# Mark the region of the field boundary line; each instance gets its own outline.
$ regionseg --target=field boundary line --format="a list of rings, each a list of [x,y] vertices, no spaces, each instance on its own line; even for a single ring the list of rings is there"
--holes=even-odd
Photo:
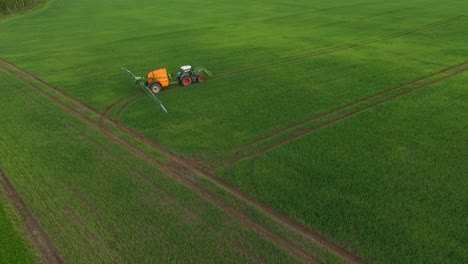
[[[236,219],[246,227],[252,230],[258,234],[264,237],[273,244],[301,262],[308,263],[323,263],[320,259],[302,249],[297,245],[287,239],[283,238],[262,226],[233,206],[224,201],[192,180],[183,174],[187,174],[184,167],[173,168],[159,161],[147,153],[117,135],[79,111],[43,89],[34,84],[27,81],[5,68],[0,63],[0,69],[17,78],[55,103],[60,106],[66,111],[74,115],[96,129],[100,130],[103,134],[114,142],[120,145],[152,165],[156,167],[168,177],[189,189],[203,198],[218,208],[232,218]]]
[[[459,20],[465,17],[464,15],[460,15],[437,21],[419,26],[413,29],[392,33],[382,37],[371,40],[366,40],[334,47],[320,49],[318,50],[276,59],[274,63],[268,63],[260,64],[253,66],[248,66],[241,68],[232,70],[228,70],[215,75],[213,79],[221,79],[231,77],[246,72],[257,69],[263,69],[274,66],[292,62],[299,61],[309,58],[318,56],[337,52],[371,44],[391,39],[399,38],[400,37],[414,34]]]
[[[39,255],[40,259],[46,263],[55,264],[62,264],[64,262],[53,242],[41,226],[35,217],[31,209],[22,198],[6,175],[0,170],[0,186],[2,186],[7,197],[15,209],[16,215],[20,216],[21,222],[26,232],[26,236],[36,252]]]
[[[367,263],[366,261],[325,236],[316,230],[306,227],[290,217],[281,213],[265,203],[260,201],[245,193],[221,179],[178,156],[167,150],[163,147],[139,133],[127,127],[121,123],[113,121],[107,117],[103,116],[104,121],[116,127],[122,132],[137,139],[153,149],[165,155],[180,166],[207,180],[236,198],[259,211],[272,220],[289,230],[297,234],[326,249],[332,253],[340,257],[350,263]],[[71,100],[76,104],[100,116],[103,115],[94,109],[61,90],[36,77],[15,65],[0,58],[0,62],[3,62],[20,71],[29,77],[48,87]],[[76,112],[85,118],[90,122],[95,122],[80,112]],[[70,107],[62,102],[56,98],[64,107]],[[100,127],[104,128],[101,124]]]
[[[375,108],[381,105],[392,101],[401,97],[412,93],[448,79],[452,78],[463,73],[468,70],[468,67],[455,72],[451,74],[429,82],[416,87],[405,91],[399,94],[391,96],[382,100],[360,109],[356,110],[333,119],[322,124],[318,126],[303,130],[297,132],[285,139],[275,143],[271,145],[260,149],[256,151],[252,154],[236,160],[235,159],[234,163],[254,158],[260,156],[277,148],[284,145],[294,141],[308,135],[318,130],[329,126],[334,124],[338,122],[349,118],[361,113]]]
[[[257,138],[250,142],[243,144],[235,149],[232,157],[229,163],[234,163],[241,159],[240,154],[248,148],[260,143],[270,140],[285,134],[301,127],[320,120],[331,116],[340,112],[370,101],[377,98],[405,88],[417,83],[438,75],[468,64],[468,62],[464,62],[458,64],[447,67],[437,71],[417,78],[408,82],[376,93],[354,101],[326,112],[315,115],[304,120],[284,127],[277,130],[271,133]]]

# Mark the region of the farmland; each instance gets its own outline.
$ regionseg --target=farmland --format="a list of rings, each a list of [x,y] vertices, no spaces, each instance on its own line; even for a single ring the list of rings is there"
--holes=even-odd
[[[234,1],[132,1],[53,1],[43,9],[0,22],[0,169],[30,210],[56,255],[38,252],[43,261],[81,263],[248,262],[463,263],[468,263],[467,190],[468,70],[468,4],[464,0],[435,1]],[[216,74],[205,83],[184,87],[173,86],[158,95],[170,113],[164,114],[149,97],[143,96],[120,69],[122,65],[140,75],[159,67],[167,67],[171,73],[184,64],[203,65]],[[4,221],[12,224],[9,232],[22,234],[10,208]],[[17,252],[31,252],[26,244]]]
[[[270,257],[288,262],[292,261],[266,242],[262,242],[255,233],[248,232],[201,198],[163,177],[160,172],[120,148],[94,130],[88,128],[85,123],[61,110],[58,106],[43,104],[44,97],[2,72],[2,83],[8,84],[9,88],[2,91],[2,105],[11,110],[11,116],[2,117],[2,167],[6,175],[23,177],[11,177],[12,184],[16,186],[19,193],[24,194],[24,200],[34,208],[34,213],[56,243],[65,262],[168,262],[172,261],[183,262],[217,262],[228,258],[235,262],[248,262],[248,255],[271,262]],[[29,111],[12,111],[27,103]],[[38,101],[27,102],[35,97]],[[235,244],[238,239],[242,244]]]
[[[14,215],[12,208],[8,205],[6,200],[3,194],[0,198],[0,245],[2,245],[0,248],[0,263],[34,263],[36,260],[33,255],[32,251],[25,242],[22,238],[20,234],[23,234],[23,232],[19,231],[18,221]]]

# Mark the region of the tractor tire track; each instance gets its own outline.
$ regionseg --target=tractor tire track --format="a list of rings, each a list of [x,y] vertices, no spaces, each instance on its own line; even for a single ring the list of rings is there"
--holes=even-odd
[[[119,107],[119,108],[115,117],[116,118],[111,118],[109,115],[110,112],[114,110],[117,106],[124,102],[131,101],[133,101],[132,102],[141,97],[142,97],[142,93],[138,93],[136,94],[130,95],[119,99],[114,102],[106,108],[102,114],[100,115],[99,122],[101,125],[104,121],[104,117],[106,117],[113,120],[118,120],[119,114],[128,103],[124,103],[124,106],[123,106]]]
[[[436,72],[431,73],[395,87],[390,88],[369,96],[365,97],[342,106],[330,111],[313,116],[307,119],[302,121],[279,129],[270,134],[260,137],[256,139],[251,142],[244,144],[238,147],[235,151],[233,156],[230,161],[231,164],[236,162],[240,157],[241,153],[247,149],[247,148],[259,143],[269,140],[303,126],[338,113],[342,111],[346,110],[360,104],[368,102],[371,100],[390,93],[404,88],[416,83],[423,81],[440,74],[445,73],[456,68],[463,66],[468,64],[468,62],[464,62],[462,63],[447,67]]]
[[[323,246],[349,262],[356,263],[366,263],[361,258],[349,252],[345,249],[335,244],[322,235],[303,226],[288,217],[277,212],[269,206],[249,197],[233,187],[223,182],[210,174],[200,170],[177,157],[176,162],[194,172],[200,176],[206,177],[218,186],[225,186],[225,190],[232,194],[239,193],[235,197],[243,201],[251,201],[247,203],[258,209],[278,222]],[[464,16],[459,16],[449,19],[429,24],[421,27],[415,30],[392,34],[380,39],[341,46],[317,51],[285,58],[276,63],[263,64],[253,67],[246,67],[231,71],[221,73],[217,78],[224,78],[255,69],[265,67],[274,66],[278,64],[284,63],[339,51],[369,44],[376,42],[408,35],[451,22],[462,18]],[[100,128],[106,136],[120,144],[143,156],[148,155],[129,143],[116,136],[78,111],[70,107],[57,98],[53,99],[49,97],[52,100],[76,115],[81,116],[82,119],[95,125]],[[54,87],[42,80],[28,73],[14,65],[0,58],[0,60],[4,63],[19,70],[31,78],[43,84],[82,107],[98,115],[102,115],[93,108],[73,98],[73,97]],[[120,124],[120,125],[104,116],[103,120],[111,123],[119,127],[122,132],[134,131]],[[313,262],[316,260],[313,256],[309,259]],[[164,149],[165,154],[169,153],[174,155]],[[19,77],[10,72],[14,77]],[[137,133],[142,138],[147,138]],[[184,166],[185,163],[190,166]],[[302,255],[296,252],[296,254]]]
[[[238,199],[253,207],[284,227],[293,232],[312,241],[321,246],[350,263],[367,263],[366,261],[336,243],[318,232],[302,225],[288,216],[278,212],[270,206],[246,194],[212,174],[201,169],[197,166],[174,154],[150,139],[118,122],[111,120],[94,109],[71,96],[40,79],[28,73],[15,65],[0,58],[0,61],[14,68],[30,78],[37,80],[42,84],[62,95],[77,105],[102,117],[103,120],[115,126],[122,132],[137,139],[148,146],[165,155],[184,170],[188,170],[200,177],[209,181]],[[93,120],[59,100],[56,97],[54,101],[73,112],[81,117],[94,127],[97,125],[107,136],[111,138],[115,136],[101,124],[95,124]],[[20,79],[25,76],[14,76]],[[28,83],[33,87],[35,85]],[[46,92],[41,90],[40,92]]]
[[[5,174],[0,171],[0,184],[3,188],[12,205],[13,205],[26,231],[27,237],[30,242],[44,263],[55,264],[60,264],[64,262],[54,244],[47,234],[42,228],[36,219],[32,211],[21,197]]]
[[[212,79],[221,79],[231,77],[247,72],[258,69],[263,69],[287,63],[299,61],[309,58],[333,53],[354,48],[371,44],[383,41],[397,38],[414,34],[456,21],[464,18],[464,14],[446,19],[423,25],[415,28],[415,29],[398,32],[387,35],[383,37],[372,40],[363,41],[350,44],[346,44],[341,46],[327,48],[302,54],[285,57],[277,59],[274,63],[266,63],[253,66],[248,66],[241,68],[229,71],[221,72]]]
[[[170,152],[155,142],[118,122],[111,120],[104,115],[102,120],[116,126],[120,131],[137,139],[159,152],[167,156],[183,169],[191,171],[200,177],[208,180],[220,188],[242,201],[255,208],[276,222],[287,228],[287,229],[304,237],[331,251],[333,253],[351,263],[368,263],[318,232],[310,229],[300,224],[287,216],[280,213],[275,210],[270,206],[255,199],[247,195],[238,189],[232,186],[210,173],[204,171],[192,164]],[[69,99],[74,103],[100,116],[103,116],[92,108],[81,102],[71,96],[21,69],[15,65],[8,62],[0,58],[0,61],[18,70],[26,76],[35,80],[40,80],[41,83]],[[58,104],[80,116],[94,127],[96,125],[110,138],[114,137],[112,133],[101,125],[103,124],[95,124],[93,120],[59,100],[55,98]],[[15,76],[18,78],[24,77],[22,76]]]
[[[276,222],[280,224],[289,230],[306,238],[329,250],[333,253],[350,263],[367,263],[366,261],[331,240],[318,232],[302,225],[288,216],[280,213],[268,205],[255,199],[210,173],[203,170],[197,166],[174,154],[155,142],[149,139],[143,135],[125,126],[121,123],[110,119],[89,106],[78,100],[66,93],[42,80],[28,73],[15,65],[0,58],[0,61],[14,68],[30,78],[38,81],[42,84],[62,95],[77,105],[102,117],[103,121],[107,122],[113,125],[122,132],[136,139],[157,151],[165,155],[176,164],[184,170],[188,170],[200,177],[209,181],[238,199],[255,208]],[[97,124],[88,117],[77,110],[64,103],[55,97],[55,101],[75,114],[80,116],[93,126],[97,125],[105,135],[118,141],[112,133],[101,124]],[[34,87],[34,84],[22,79],[27,83]],[[16,76],[11,74],[20,79],[25,76]],[[48,93],[41,90],[40,92]]]
[[[349,118],[361,113],[375,108],[381,105],[392,101],[396,99],[435,84],[454,77],[468,71],[468,67],[467,67],[448,75],[443,77],[429,82],[416,87],[405,91],[401,93],[384,99],[368,106],[351,112],[344,115],[331,120],[318,126],[296,132],[296,133],[284,140],[278,142],[271,145],[258,150],[252,154],[244,157],[235,161],[236,163],[242,161],[251,159],[260,156],[277,148],[284,145],[306,136],[318,130],[332,125],[338,122]]]
[[[174,154],[163,149],[156,143],[137,133],[131,129],[120,124],[118,124],[120,129],[133,136],[138,138],[142,142],[156,150],[162,152],[174,162],[185,169],[194,173],[199,177],[209,181],[238,199],[243,202],[255,208],[271,219],[293,232],[302,236],[340,257],[349,263],[367,263],[365,260],[349,251],[336,243],[319,232],[308,228],[302,225],[295,220],[277,211],[272,207],[246,194],[209,172],[204,170],[198,166],[188,162],[184,159],[179,157]]]
[[[130,99],[136,96],[141,94],[139,92],[138,94],[134,94],[127,96],[126,96],[115,101],[110,105],[106,108],[102,114],[104,116],[108,116],[109,111],[110,112],[118,105],[122,102],[128,100],[132,100]]]
[[[9,62],[2,58],[0,58],[0,68],[9,73],[13,76],[20,79],[25,80],[23,76],[14,73],[4,66],[5,65],[6,65],[20,72],[25,76],[33,80],[37,81],[43,85],[49,88],[68,99],[77,105],[89,111],[98,116],[102,115],[101,114],[101,113],[92,107],[76,99],[67,93],[56,87],[46,82],[40,78],[35,76],[21,68]],[[26,81],[24,81],[29,84],[31,83]]]
[[[138,96],[133,97],[128,100],[123,104],[121,105],[117,111],[115,116],[115,120],[119,120],[121,119],[121,115],[124,110],[128,107],[134,103],[138,100],[144,97],[144,95],[142,94],[138,94]]]
[[[34,84],[29,82],[24,76],[18,76],[13,72],[1,65],[0,69],[21,80],[27,84],[32,88],[51,100],[53,102],[60,106],[66,111],[72,114],[85,122],[92,127],[100,130],[103,134],[114,142],[122,146],[144,160],[156,167],[173,180],[179,183],[196,193],[228,215],[231,218],[236,219],[242,223],[248,228],[265,237],[266,239],[285,251],[292,256],[302,262],[307,263],[322,263],[321,260],[305,251],[293,243],[281,237],[262,226],[234,207],[230,205],[202,187],[201,187],[194,181],[186,176],[188,168],[182,167],[178,164],[171,166],[164,164],[145,152],[136,147],[127,141],[116,135],[106,128],[102,126],[85,115],[78,110],[63,102],[58,98]],[[61,262],[50,262],[53,263],[63,263]]]

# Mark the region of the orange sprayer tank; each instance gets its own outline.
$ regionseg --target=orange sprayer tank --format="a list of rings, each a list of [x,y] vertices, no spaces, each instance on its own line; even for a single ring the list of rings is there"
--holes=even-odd
[[[166,68],[161,68],[148,73],[147,77],[148,81],[147,79],[148,84],[150,84],[156,81],[156,82],[160,83],[162,87],[166,87],[169,86],[170,81],[168,76]]]

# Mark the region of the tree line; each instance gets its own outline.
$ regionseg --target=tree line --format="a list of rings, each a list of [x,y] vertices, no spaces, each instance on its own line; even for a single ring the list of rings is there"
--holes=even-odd
[[[0,14],[9,14],[34,7],[41,3],[45,1],[46,0],[0,0]]]

